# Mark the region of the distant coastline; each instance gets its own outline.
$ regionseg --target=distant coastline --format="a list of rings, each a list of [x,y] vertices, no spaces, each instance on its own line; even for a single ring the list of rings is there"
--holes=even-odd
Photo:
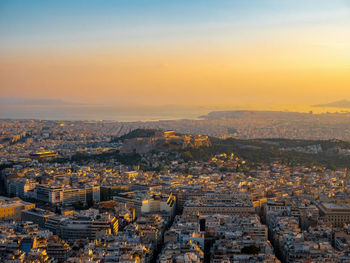
[[[312,105],[312,107],[323,107],[340,108],[350,108],[350,101],[346,100],[341,100],[339,101],[333,102],[325,104],[322,104]]]
[[[101,120],[127,122],[141,122],[154,121],[177,120],[187,119],[190,120],[207,120],[242,117],[242,115],[253,115],[257,113],[272,117],[277,115],[306,114],[339,113],[338,114],[350,112],[350,101],[344,100],[326,104],[321,104],[308,106],[296,105],[259,105],[237,104],[216,106],[178,105],[120,105],[96,104],[94,105],[70,102],[52,99],[34,99],[12,98],[0,98],[0,119],[28,119],[51,120],[73,120],[71,121],[84,120],[90,121]]]

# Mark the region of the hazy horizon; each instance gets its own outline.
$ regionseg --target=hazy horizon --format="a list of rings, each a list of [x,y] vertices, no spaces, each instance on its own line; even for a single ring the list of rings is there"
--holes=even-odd
[[[314,107],[310,105],[295,104],[283,105],[273,104],[241,103],[222,105],[188,105],[165,104],[161,105],[141,104],[130,105],[114,104],[97,104],[69,103],[53,100],[48,100],[46,104],[41,102],[41,100],[33,100],[36,104],[19,100],[19,103],[0,103],[0,119],[30,119],[53,120],[105,120],[131,122],[140,121],[148,121],[171,120],[188,119],[195,120],[202,116],[214,111],[272,111],[293,112],[308,113],[311,111],[316,114],[327,113],[341,113],[350,112],[350,107]]]

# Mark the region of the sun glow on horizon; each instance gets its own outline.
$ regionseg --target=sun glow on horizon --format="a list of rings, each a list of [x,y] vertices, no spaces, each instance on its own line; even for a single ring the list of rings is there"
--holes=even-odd
[[[319,6],[313,6],[311,2],[307,6],[301,1],[273,1],[267,0],[248,4],[238,0],[235,4],[226,3],[221,6],[212,2],[207,7],[200,5],[199,1],[161,3],[157,1],[140,1],[138,5],[125,2],[104,1],[100,4],[90,1],[82,7],[81,14],[78,7],[64,0],[56,12],[49,3],[39,7],[37,3],[30,4],[23,1],[4,1],[0,6],[0,33],[4,36],[0,41],[0,72],[1,96],[49,97],[94,103],[112,103],[196,104],[230,105],[230,103],[267,104],[312,104],[345,98],[350,99],[350,41],[350,8],[346,1],[318,1]],[[22,20],[20,16],[27,5],[31,8]],[[25,20],[32,17],[27,26]],[[10,17],[15,14],[18,20]],[[44,11],[50,11],[45,16]]]

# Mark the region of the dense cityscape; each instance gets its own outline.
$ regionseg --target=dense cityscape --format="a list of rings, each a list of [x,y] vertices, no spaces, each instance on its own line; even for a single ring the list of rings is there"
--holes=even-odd
[[[317,263],[350,263],[350,0],[133,0],[0,0],[0,263]]]
[[[107,122],[68,122],[27,120],[1,120],[1,175],[2,195],[0,202],[1,233],[0,256],[3,262],[210,262],[350,262],[350,229],[349,176],[347,167],[329,167],[318,165],[288,164],[277,158],[270,162],[262,162],[247,160],[235,151],[216,152],[209,156],[190,156],[205,149],[215,148],[215,138],[197,134],[184,134],[169,130],[127,129],[119,123]],[[316,155],[323,147],[311,146],[280,150],[295,153],[302,151],[309,155]]]

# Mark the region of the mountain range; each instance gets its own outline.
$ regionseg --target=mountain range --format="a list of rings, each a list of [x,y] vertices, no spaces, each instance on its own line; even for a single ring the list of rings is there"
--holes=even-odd
[[[4,105],[8,106],[15,105],[28,105],[32,106],[37,105],[72,105],[76,103],[73,103],[61,100],[53,99],[37,99],[18,97],[0,97],[0,105]]]
[[[350,101],[343,99],[345,100],[341,100],[329,103],[328,104],[324,104],[312,105],[312,107],[329,107],[346,108],[350,108]]]

